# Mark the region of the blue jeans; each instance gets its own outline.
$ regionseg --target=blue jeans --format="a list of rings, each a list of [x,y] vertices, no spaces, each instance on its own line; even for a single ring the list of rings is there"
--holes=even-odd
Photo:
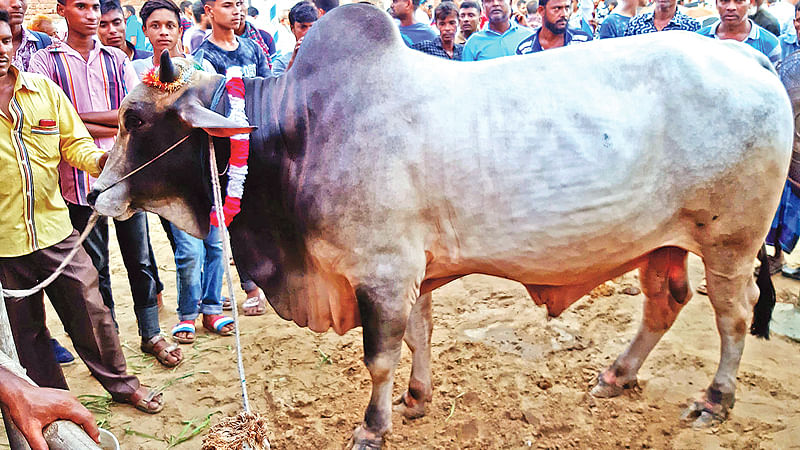
[[[174,253],[177,276],[178,304],[178,316],[180,321],[193,320],[201,313],[211,315],[222,314],[222,302],[221,293],[224,271],[223,250],[218,228],[211,226],[209,234],[204,240],[198,239],[170,224],[170,229],[175,247]]]
[[[156,296],[159,290],[159,281],[149,237],[147,218],[145,212],[138,212],[125,221],[114,221],[117,239],[129,282],[140,335],[145,341],[160,333],[157,300]],[[99,274],[99,289],[105,305],[110,309],[114,318],[114,307],[109,270],[108,229],[107,221],[102,216],[83,244]],[[91,207],[68,204],[72,225],[79,233],[83,231],[93,210]]]

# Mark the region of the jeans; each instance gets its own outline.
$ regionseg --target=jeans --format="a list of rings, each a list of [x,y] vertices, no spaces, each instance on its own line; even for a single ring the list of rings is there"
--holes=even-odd
[[[178,304],[178,316],[180,321],[193,320],[200,314],[215,315],[222,313],[222,302],[221,293],[224,269],[223,252],[219,229],[211,225],[209,235],[203,240],[193,237],[170,223],[170,229],[175,247],[174,253],[177,276]]]
[[[157,296],[159,281],[149,237],[147,218],[145,212],[138,212],[126,221],[114,221],[116,234],[124,264],[126,269],[134,304],[134,310],[137,320],[140,335],[145,341],[160,333],[158,318]],[[99,289],[105,305],[114,313],[114,303],[112,294],[109,268],[108,225],[105,217],[101,217],[83,244],[99,274]],[[92,212],[92,207],[68,204],[72,226],[80,232],[84,229]]]

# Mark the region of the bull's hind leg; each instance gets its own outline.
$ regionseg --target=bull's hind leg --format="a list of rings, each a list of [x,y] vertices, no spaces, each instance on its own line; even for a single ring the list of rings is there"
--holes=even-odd
[[[640,275],[642,291],[646,297],[641,325],[635,337],[629,346],[608,369],[598,375],[598,382],[591,392],[594,396],[603,398],[616,396],[636,384],[638,371],[651,351],[674,322],[679,312],[692,296],[688,287],[687,270],[687,251],[673,246],[656,250],[650,254],[644,266],[640,267]]]
[[[427,293],[420,296],[412,308],[405,333],[404,339],[412,353],[412,367],[408,390],[395,401],[395,409],[407,418],[412,419],[424,416],[426,403],[431,401],[432,397],[431,366],[431,337],[433,328],[431,302],[431,293]]]
[[[699,401],[694,402],[684,414],[683,418],[694,421],[692,425],[696,428],[712,426],[727,418],[729,410],[733,407],[735,398],[736,378],[744,347],[745,337],[749,328],[748,324],[755,304],[759,296],[759,290],[753,277],[753,256],[757,250],[740,255],[731,255],[729,251],[724,254],[711,254],[705,256],[706,274],[709,298],[715,311],[717,328],[721,338],[721,349],[719,366],[712,382]]]
[[[353,449],[377,449],[382,447],[384,434],[391,430],[392,396],[394,373],[400,357],[404,333],[406,328],[411,307],[410,294],[403,290],[402,283],[395,279],[383,279],[367,284],[362,284],[355,289],[363,331],[364,361],[372,379],[372,392],[362,425],[355,429],[351,443]]]

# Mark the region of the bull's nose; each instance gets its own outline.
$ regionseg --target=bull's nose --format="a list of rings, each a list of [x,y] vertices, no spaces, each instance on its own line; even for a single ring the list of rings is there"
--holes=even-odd
[[[98,196],[99,196],[100,192],[96,189],[92,189],[92,191],[87,194],[87,201],[89,205],[94,206]]]

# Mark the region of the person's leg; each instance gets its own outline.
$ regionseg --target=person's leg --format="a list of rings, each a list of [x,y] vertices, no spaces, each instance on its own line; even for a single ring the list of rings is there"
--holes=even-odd
[[[220,334],[230,334],[235,327],[230,318],[222,317],[222,299],[221,294],[225,264],[221,239],[221,233],[218,227],[211,226],[210,232],[203,242],[205,255],[202,279],[203,287],[202,295],[201,312],[204,316],[203,323],[204,327]]]
[[[58,362],[55,360],[50,341],[50,336],[46,323],[42,291],[26,298],[15,298],[5,297],[5,303],[14,339],[21,365],[25,368],[28,376],[40,386],[61,389],[69,389]],[[36,262],[36,253],[14,258],[0,258],[0,282],[5,289],[27,289],[33,287],[40,278],[38,269],[40,265]]]
[[[134,311],[137,318],[139,333],[144,342],[160,333],[158,319],[156,271],[151,258],[151,252],[146,213],[138,212],[125,221],[114,221],[117,238],[123,260],[127,273],[134,304]]]
[[[135,376],[127,374],[125,357],[121,349],[118,336],[109,310],[104,304],[98,290],[98,275],[86,252],[79,251],[61,275],[45,290],[73,342],[74,347],[93,375],[116,401],[127,402],[140,386],[138,380]],[[60,243],[42,250],[40,260],[42,269],[48,271],[55,270],[78,239],[77,233],[73,232],[71,236]]]
[[[178,315],[179,321],[194,321],[198,314],[198,302],[202,294],[201,274],[202,268],[203,242],[174,226],[170,224],[171,231],[175,244],[175,251],[174,255],[176,268],[178,299]],[[194,340],[194,333],[187,331],[172,332],[174,337],[179,340]]]
[[[83,245],[99,275],[99,289],[104,303],[111,311],[113,317],[115,317],[110,274],[109,268],[108,229],[107,219],[104,215],[98,218],[94,227],[83,243]],[[93,211],[90,207],[67,203],[71,222],[74,229],[81,233],[84,229]]]

